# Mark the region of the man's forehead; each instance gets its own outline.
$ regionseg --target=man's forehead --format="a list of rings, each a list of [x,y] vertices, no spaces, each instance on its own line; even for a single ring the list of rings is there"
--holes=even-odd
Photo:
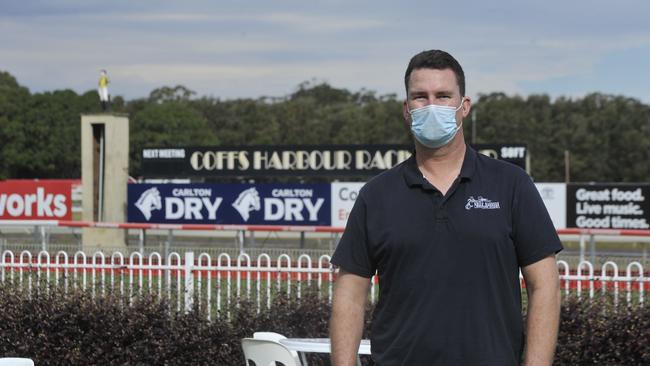
[[[449,68],[443,69],[421,68],[413,70],[409,77],[409,91],[413,92],[425,90],[430,90],[433,86],[437,92],[459,92],[459,87],[455,73]]]

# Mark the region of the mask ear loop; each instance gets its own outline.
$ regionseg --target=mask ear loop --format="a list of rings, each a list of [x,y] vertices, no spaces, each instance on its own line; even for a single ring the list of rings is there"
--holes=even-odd
[[[456,111],[460,110],[463,106],[464,100],[467,98],[463,97],[461,98],[461,102],[460,104],[456,110]],[[462,128],[463,122],[462,120],[460,124],[461,125],[458,125],[456,129],[456,133]]]
[[[456,111],[460,110],[462,108],[464,101],[467,98],[463,97],[462,96],[461,101],[460,105],[456,108]]]

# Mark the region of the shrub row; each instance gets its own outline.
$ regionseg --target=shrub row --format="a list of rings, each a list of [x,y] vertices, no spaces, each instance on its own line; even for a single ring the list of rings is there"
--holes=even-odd
[[[555,365],[650,365],[650,309],[649,305],[641,306],[627,306],[626,304],[614,305],[609,297],[590,301],[585,299],[581,301],[571,298],[563,302]]]
[[[231,311],[230,321],[225,314],[209,322],[199,308],[187,314],[176,312],[174,307],[154,296],[143,296],[132,299],[131,305],[125,304],[126,299],[112,295],[94,295],[88,291],[72,290],[66,293],[59,288],[51,287],[28,293],[22,285],[0,284],[0,356],[17,356],[30,357],[39,365],[244,365],[244,360],[240,345],[240,339],[260,330],[276,331],[290,337],[327,337],[330,307],[326,299],[319,299],[316,293],[307,293],[299,300],[279,296],[274,300],[271,311],[265,310],[258,313],[254,304],[242,303]],[[555,365],[633,365],[650,364],[650,307],[638,307],[615,306],[606,301],[580,301],[570,298],[563,302],[561,326]],[[312,355],[314,364],[328,364],[326,356]],[[372,364],[371,360],[364,358],[364,364]]]
[[[295,337],[327,337],[330,308],[327,301],[319,299],[317,294],[308,292],[299,300],[278,296],[272,303],[272,311],[264,310],[258,313],[254,304],[244,302],[231,310],[229,321],[226,313],[208,322],[205,314],[198,308],[187,314],[175,311],[175,306],[155,296],[141,296],[129,300],[113,294],[102,295],[71,289],[67,293],[56,287],[36,287],[37,291],[27,292],[21,284],[0,284],[0,357],[30,357],[39,365],[244,365],[244,360],[239,339],[252,336],[254,331],[271,330]]]

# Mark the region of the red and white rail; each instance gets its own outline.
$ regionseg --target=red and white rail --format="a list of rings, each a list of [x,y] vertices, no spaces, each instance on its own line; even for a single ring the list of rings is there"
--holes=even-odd
[[[5,226],[30,226],[84,228],[104,228],[127,229],[152,230],[186,230],[209,231],[261,231],[284,232],[310,232],[333,233],[342,233],[345,229],[341,227],[317,226],[287,225],[232,225],[210,224],[171,224],[149,223],[129,223],[107,222],[75,221],[57,220],[0,220],[0,227]],[[580,235],[627,236],[650,237],[650,230],[618,229],[598,229],[576,228],[557,229],[558,235]]]
[[[55,220],[0,220],[0,226],[30,226],[84,228],[104,228],[127,229],[152,230],[154,229],[163,230],[188,230],[211,231],[263,231],[286,232],[311,232],[334,233],[342,233],[345,228],[335,227],[318,226],[264,225],[231,225],[209,224],[169,224],[147,223],[126,223],[104,222],[75,221]]]

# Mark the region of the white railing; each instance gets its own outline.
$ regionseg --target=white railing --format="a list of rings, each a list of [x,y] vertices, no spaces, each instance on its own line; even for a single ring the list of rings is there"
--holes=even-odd
[[[580,262],[577,267],[574,275],[572,273],[567,262],[561,260],[557,262],[561,280],[565,296],[568,296],[574,287],[578,298],[582,297],[583,288],[588,291],[588,298],[593,299],[596,295],[597,286],[599,288],[602,295],[612,292],[614,304],[618,305],[620,294],[620,288],[619,284],[625,284],[626,300],[628,304],[633,304],[633,296],[638,295],[638,303],[643,306],[644,300],[644,293],[645,283],[650,283],[650,276],[646,276],[643,266],[638,262],[631,262],[626,266],[624,275],[622,275],[617,264],[611,261],[605,262],[601,267],[600,271],[596,272],[592,263],[585,261]]]
[[[243,253],[234,258],[225,253],[212,257],[205,252],[195,257],[194,252],[186,252],[183,256],[173,252],[165,258],[155,252],[146,257],[138,252],[131,253],[128,258],[117,251],[109,257],[99,251],[90,257],[79,251],[72,256],[62,251],[52,256],[47,252],[43,251],[34,256],[28,250],[16,255],[10,251],[4,251],[0,259],[0,280],[24,284],[30,291],[44,282],[52,283],[66,291],[72,288],[90,290],[93,297],[98,291],[103,295],[109,292],[128,298],[129,304],[137,296],[146,294],[169,300],[176,310],[188,312],[195,307],[205,312],[208,319],[224,315],[230,317],[231,310],[246,301],[256,307],[258,312],[263,308],[271,308],[273,298],[280,295],[292,300],[301,298],[306,291],[314,291],[319,297],[331,302],[335,273],[330,264],[330,256],[324,254],[316,259],[304,254],[295,259],[284,253],[273,259],[267,254],[261,254],[254,259]],[[614,262],[606,262],[598,272],[590,262],[583,261],[572,271],[567,261],[557,261],[564,294],[584,297],[583,292],[588,292],[588,298],[593,299],[599,290],[612,295],[616,304],[624,291],[627,303],[643,305],[645,286],[650,280],[640,263],[632,262],[628,264],[623,275]],[[370,300],[374,303],[377,298],[377,286],[371,286]],[[375,276],[373,283],[378,283]]]
[[[280,294],[299,299],[305,291],[316,291],[319,297],[325,296],[331,302],[333,274],[328,255],[321,255],[315,263],[309,255],[301,255],[294,261],[288,254],[283,254],[272,260],[268,254],[261,254],[253,261],[248,254],[243,253],[234,258],[224,252],[215,258],[204,252],[195,258],[194,252],[186,252],[183,257],[177,253],[171,253],[164,259],[156,252],[146,257],[135,251],[127,258],[117,251],[109,257],[99,251],[91,257],[80,251],[71,256],[62,250],[53,256],[43,250],[35,256],[29,251],[24,251],[17,255],[10,251],[4,251],[0,259],[0,279],[3,283],[10,280],[23,284],[31,291],[43,281],[60,286],[67,292],[70,288],[90,290],[93,296],[100,291],[104,295],[108,291],[128,297],[130,303],[135,296],[147,294],[168,298],[178,311],[189,311],[195,306],[200,309],[205,308],[208,318],[225,314],[230,317],[231,306],[246,301],[253,303],[260,312],[263,305],[267,308],[271,307],[273,297]]]

